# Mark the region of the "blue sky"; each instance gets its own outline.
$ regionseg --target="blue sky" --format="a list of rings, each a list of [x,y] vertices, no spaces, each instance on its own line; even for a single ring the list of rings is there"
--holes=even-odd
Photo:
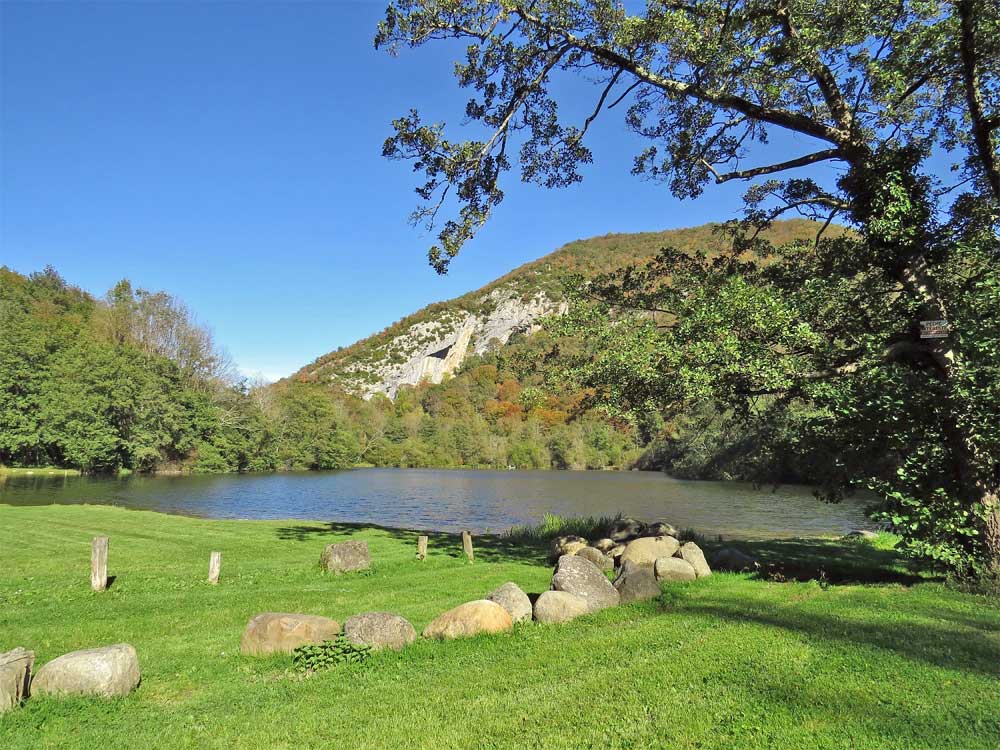
[[[636,180],[628,172],[639,141],[627,132],[617,110],[596,123],[590,144],[596,156],[583,184],[555,192],[508,182],[507,198],[486,230],[456,259],[448,276],[440,278],[425,262],[431,236],[407,223],[416,202],[411,166],[380,157],[390,121],[415,105],[427,119],[459,125],[466,96],[450,77],[456,47],[434,45],[393,58],[372,48],[372,38],[385,1],[345,3],[3,2],[0,14],[0,263],[26,273],[52,264],[67,280],[99,295],[125,276],[143,288],[167,290],[185,300],[245,372],[279,378],[331,349],[367,336],[428,303],[462,294],[573,239],[615,232],[690,226],[731,216],[740,208],[741,185],[713,188],[697,201],[679,203],[662,186]],[[566,83],[567,110],[585,115],[578,89]],[[787,143],[789,154],[805,152],[804,140]]]

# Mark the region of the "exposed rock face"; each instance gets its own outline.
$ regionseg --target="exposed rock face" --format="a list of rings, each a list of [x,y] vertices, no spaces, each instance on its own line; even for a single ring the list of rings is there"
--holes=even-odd
[[[307,644],[315,645],[334,638],[341,632],[340,624],[331,619],[317,615],[282,613],[261,613],[250,620],[242,636],[240,648],[243,655],[265,655],[273,653],[290,653],[297,647]]]
[[[508,613],[515,624],[532,620],[532,607],[530,599],[524,591],[513,582],[507,582],[488,595],[487,599],[501,605]]]
[[[694,581],[697,576],[694,567],[683,559],[671,557],[661,557],[656,560],[654,568],[655,572],[655,576],[658,581],[669,582],[677,582]]]
[[[614,567],[613,559],[594,547],[585,547],[579,550],[574,554],[591,562],[601,571],[612,570]]]
[[[711,570],[700,547],[693,542],[688,542],[680,547],[679,556],[693,567],[696,573],[697,577],[701,578],[711,574]]]
[[[663,537],[645,537],[634,540],[628,543],[625,550],[621,556],[621,563],[628,561],[652,569],[657,558],[674,556],[680,546],[679,541],[669,535]]]
[[[646,567],[637,565],[630,561],[625,561],[622,566],[613,584],[619,593],[621,603],[625,604],[635,601],[643,601],[656,598],[661,595],[661,589],[651,569]]]
[[[131,645],[123,643],[104,647],[75,651],[56,658],[43,666],[31,681],[31,693],[39,695],[81,695],[103,697],[123,696],[128,694],[140,683],[140,670],[136,650]]]
[[[330,544],[325,547],[321,556],[320,562],[323,568],[330,572],[351,572],[368,569],[371,562],[369,550],[366,541],[351,540],[345,542]]]
[[[717,570],[732,572],[736,572],[751,571],[757,569],[757,563],[753,558],[739,550],[731,547],[727,547],[717,551],[712,556],[712,566]]]
[[[452,639],[484,633],[497,633],[511,630],[513,624],[511,616],[501,605],[489,600],[478,600],[463,604],[440,615],[429,624],[422,633],[425,638]]]
[[[416,640],[416,632],[411,623],[401,616],[384,612],[368,612],[348,618],[344,624],[344,636],[351,642],[358,645],[366,645],[374,649],[390,648],[396,650],[400,649]]]
[[[548,591],[542,593],[535,602],[534,613],[535,620],[542,623],[554,624],[567,622],[588,612],[588,604],[584,599],[568,592],[560,591]]]
[[[589,561],[574,555],[563,555],[558,559],[557,567],[552,579],[551,588],[556,591],[564,591],[580,597],[587,603],[588,611],[592,612],[618,605],[620,598],[618,592],[600,570]]]
[[[0,714],[15,708],[27,697],[31,676],[31,670],[34,663],[34,652],[19,647],[10,651],[0,654]]]

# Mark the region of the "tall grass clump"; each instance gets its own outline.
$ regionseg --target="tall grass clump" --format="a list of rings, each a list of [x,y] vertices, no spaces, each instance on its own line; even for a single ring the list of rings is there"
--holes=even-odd
[[[534,544],[543,545],[560,536],[580,536],[592,541],[605,535],[611,525],[624,517],[620,513],[614,516],[563,517],[556,514],[545,513],[539,525],[516,525],[503,532],[501,536],[508,541],[524,544]]]

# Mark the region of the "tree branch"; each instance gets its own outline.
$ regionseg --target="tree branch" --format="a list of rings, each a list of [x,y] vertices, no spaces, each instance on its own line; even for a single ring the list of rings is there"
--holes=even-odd
[[[976,47],[973,0],[958,0],[957,7],[961,21],[960,52],[962,60],[963,77],[968,108],[972,123],[973,136],[978,157],[982,164],[995,199],[1000,204],[1000,161],[992,143],[990,120],[984,115],[978,68],[978,59]]]
[[[844,158],[840,149],[835,148],[820,151],[783,162],[754,168],[746,170],[740,170],[727,173],[720,173],[704,159],[702,162],[714,176],[717,184],[723,183],[735,179],[751,179],[758,176],[771,174],[827,160]]]

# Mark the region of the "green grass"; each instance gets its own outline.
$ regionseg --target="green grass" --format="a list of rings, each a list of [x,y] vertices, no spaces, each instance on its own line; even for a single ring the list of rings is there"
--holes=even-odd
[[[7,467],[0,464],[0,475],[22,476],[27,475],[50,476],[76,476],[80,474],[79,470],[53,467]]]
[[[362,666],[340,667],[305,677],[293,671],[290,658],[252,659],[238,655],[238,639],[248,618],[261,611],[310,612],[340,619],[372,608],[398,612],[420,629],[438,613],[513,579],[529,592],[546,589],[551,574],[542,549],[499,538],[476,538],[477,563],[464,563],[458,538],[434,534],[426,562],[414,560],[415,533],[302,522],[209,521],[95,506],[0,507],[0,650],[20,645],[36,650],[39,665],[70,650],[128,640],[139,650],[144,681],[131,696],[111,701],[31,698],[24,707],[0,718],[0,747],[69,748],[506,748],[994,748],[1000,745],[1000,602],[947,588],[908,567],[892,550],[860,542],[792,540],[743,544],[766,566],[763,576],[725,575],[665,587],[661,600],[603,611],[562,626],[525,625],[508,634],[444,643],[420,641],[401,653],[377,653]],[[323,544],[351,536],[368,540],[375,564],[371,574],[321,575],[317,563]],[[111,589],[100,595],[89,591],[89,539],[101,533],[110,535]],[[223,552],[222,582],[214,587],[204,582],[210,550]],[[786,572],[804,577],[810,567],[821,580],[794,582]],[[857,585],[839,580],[891,581]]]

